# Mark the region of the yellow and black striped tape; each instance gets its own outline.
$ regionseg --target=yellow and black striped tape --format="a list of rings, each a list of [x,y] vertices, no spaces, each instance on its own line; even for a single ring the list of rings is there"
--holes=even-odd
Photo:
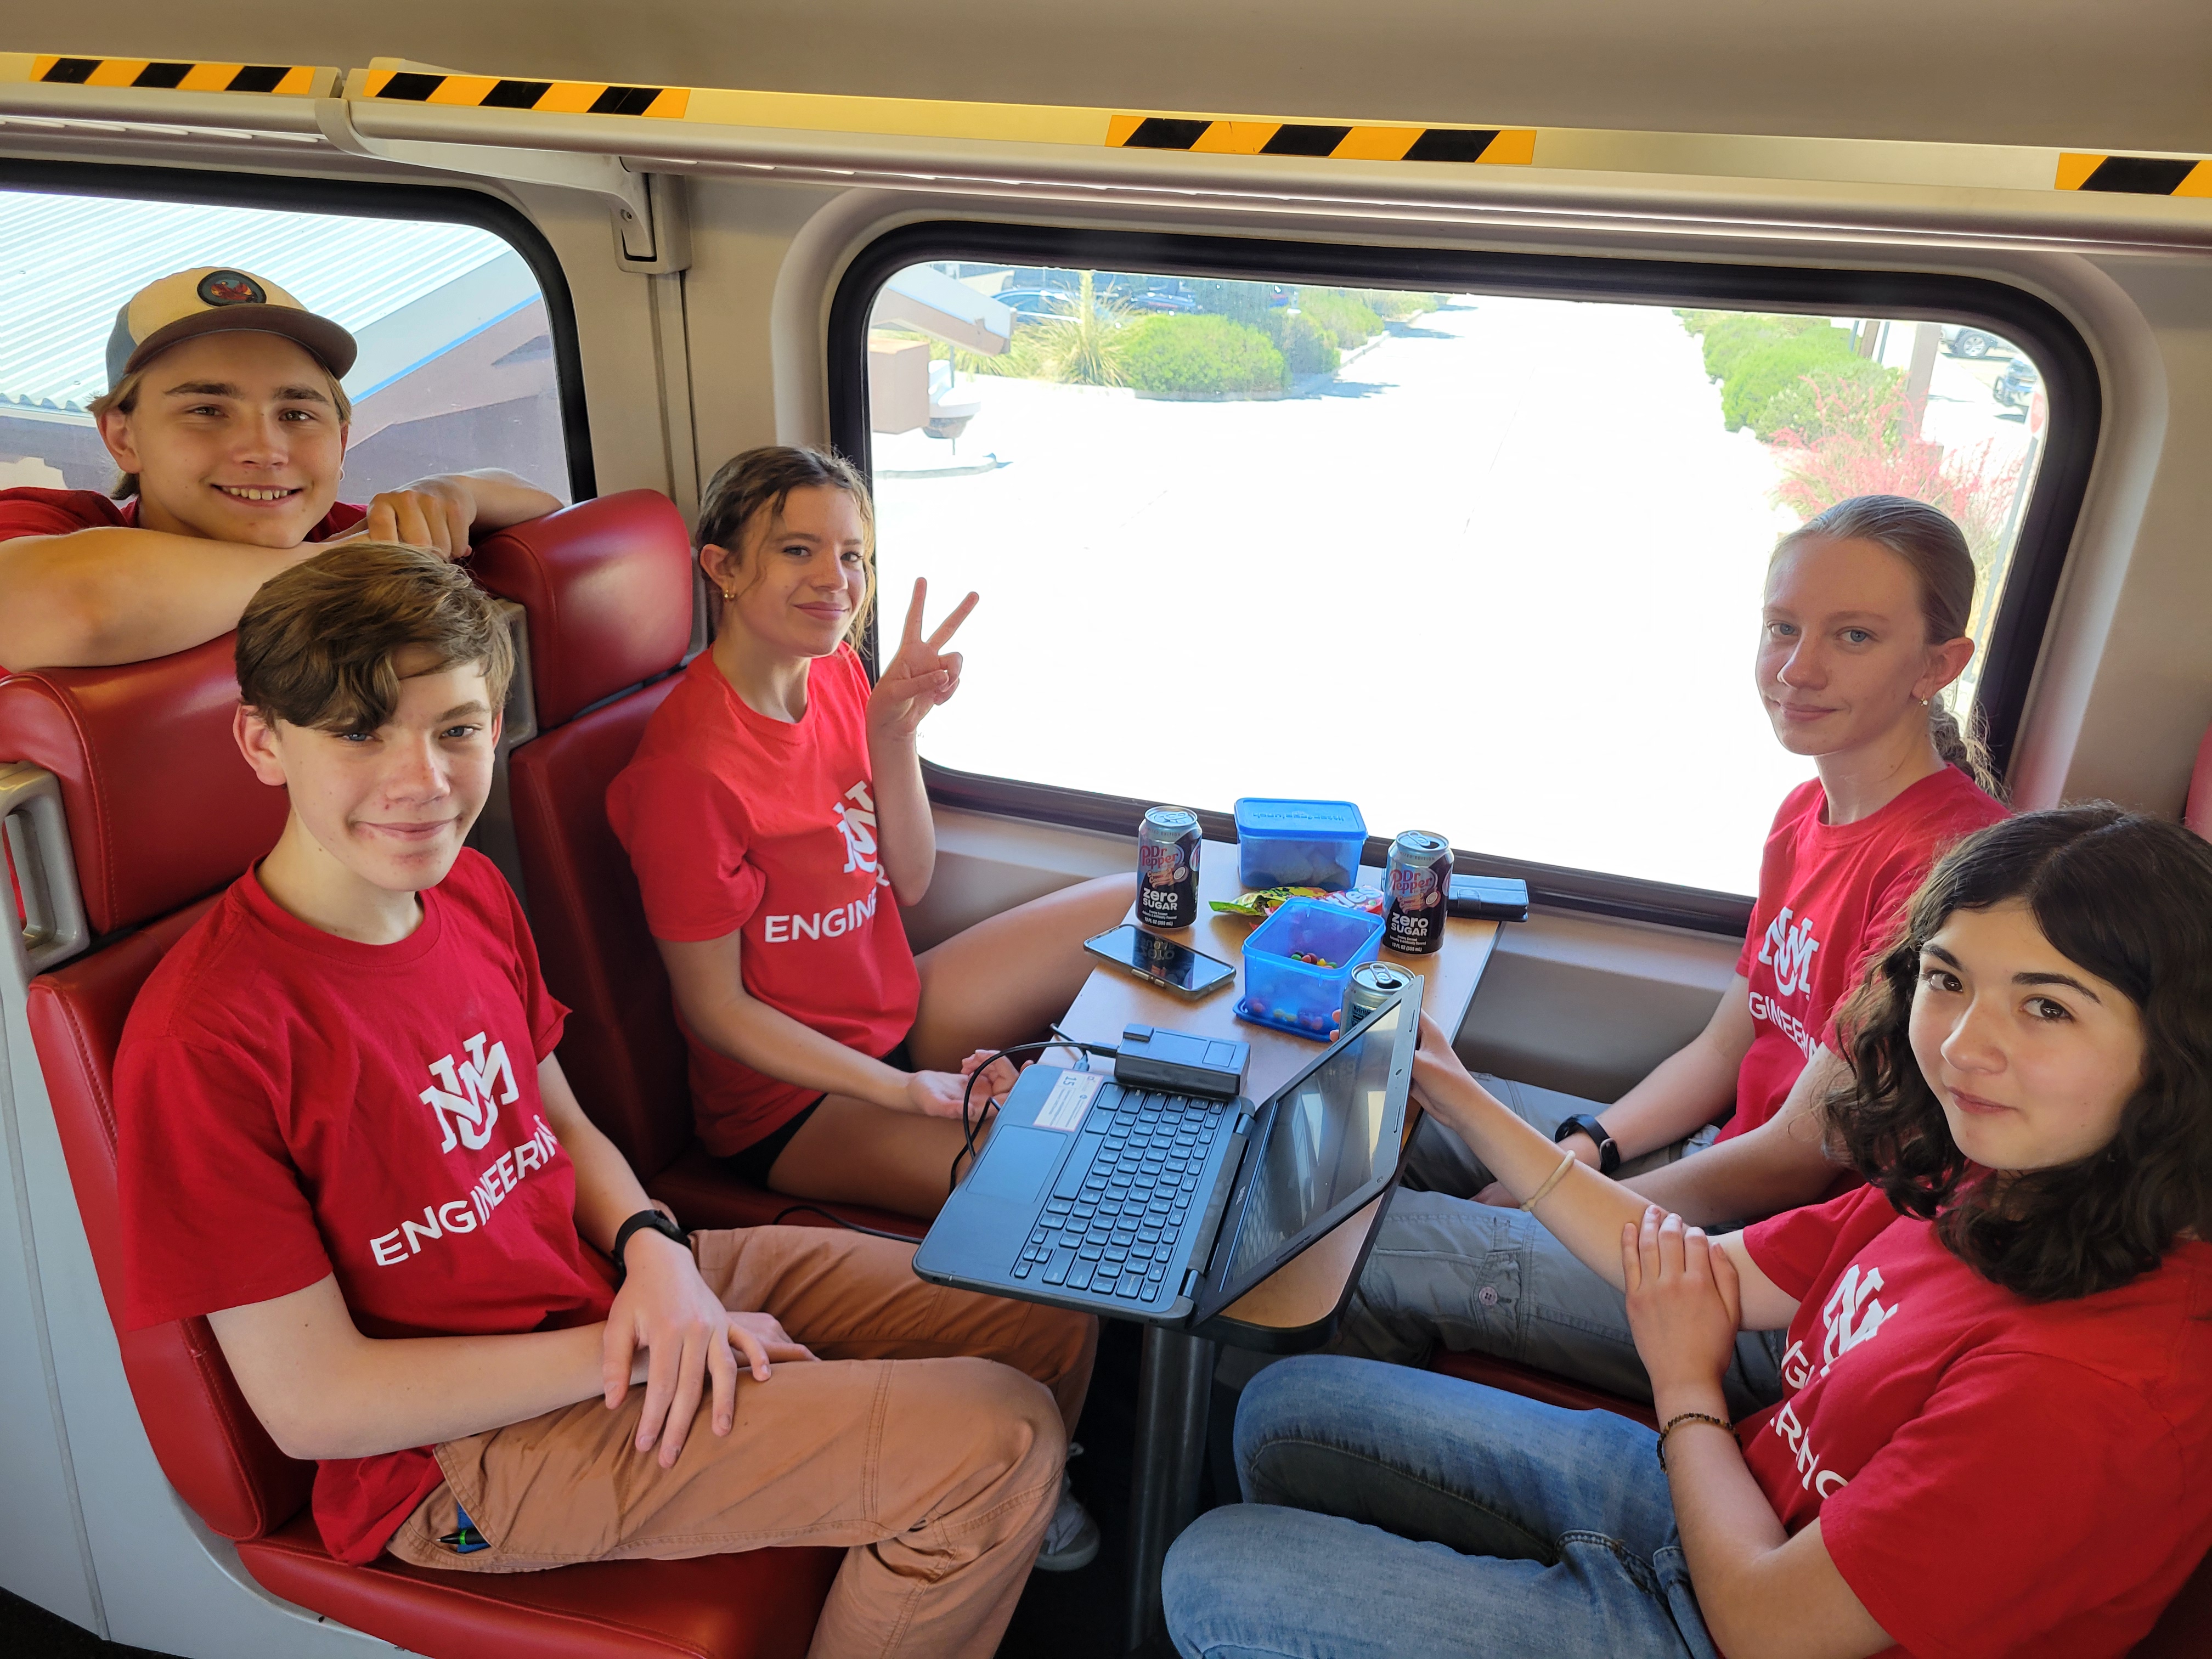
[[[1354,125],[1117,114],[1110,118],[1106,142],[1109,147],[1212,154],[1282,155],[1296,157],[1528,165],[1533,161],[1535,131],[1530,129]]]
[[[2054,186],[2058,190],[2184,197],[2212,198],[2212,160],[2073,153],[2061,154]]]
[[[59,56],[35,58],[30,79],[36,82],[109,88],[125,87],[199,91],[313,95],[319,70],[313,66],[210,63]]]
[[[610,114],[681,119],[691,98],[690,88],[507,78],[408,70],[372,70],[366,77],[360,95],[373,99],[461,106],[532,110],[543,112]]]

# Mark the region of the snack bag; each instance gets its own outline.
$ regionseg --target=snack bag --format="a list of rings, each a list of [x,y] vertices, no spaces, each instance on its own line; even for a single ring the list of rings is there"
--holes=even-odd
[[[1209,901],[1214,913],[1246,916],[1256,920],[1266,917],[1287,901],[1302,898],[1371,915],[1382,915],[1385,896],[1378,890],[1367,889],[1333,891],[1302,885],[1276,887],[1243,894],[1235,899]]]

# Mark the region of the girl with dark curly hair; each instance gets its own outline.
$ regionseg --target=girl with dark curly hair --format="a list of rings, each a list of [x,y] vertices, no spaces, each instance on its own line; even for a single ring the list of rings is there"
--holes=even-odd
[[[1263,1373],[1243,1395],[1236,1440],[1246,1503],[1205,1516],[1170,1555],[1164,1592],[1182,1653],[1437,1656],[1468,1650],[1595,1656],[2122,1656],[2142,1637],[2212,1544],[2212,848],[2176,826],[2100,805],[2027,814],[1978,832],[1936,865],[1841,1019],[1853,1079],[1826,1102],[1830,1132],[1869,1185],[1713,1240],[1559,1152],[1468,1076],[1440,1029],[1425,1024],[1415,1088],[1579,1257],[1626,1291],[1635,1341],[1654,1384],[1657,1432],[1607,1413],[1571,1413],[1450,1378],[1332,1357],[1291,1360]],[[1739,1328],[1788,1326],[1783,1402],[1733,1425],[1721,1382]]]

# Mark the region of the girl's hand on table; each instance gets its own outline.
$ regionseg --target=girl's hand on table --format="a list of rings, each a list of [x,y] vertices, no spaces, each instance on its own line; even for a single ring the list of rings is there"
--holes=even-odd
[[[1724,1251],[1713,1248],[1704,1231],[1650,1205],[1640,1223],[1623,1225],[1621,1248],[1628,1316],[1637,1350],[1650,1376],[1656,1399],[1663,1403],[1686,1392],[1702,1398],[1717,1395],[1741,1328],[1741,1291],[1735,1266]]]
[[[871,738],[910,741],[929,710],[950,699],[957,690],[963,662],[962,654],[942,649],[978,602],[979,596],[971,591],[935,631],[924,637],[922,628],[927,580],[917,579],[896,655],[884,665],[869,701],[867,718]]]

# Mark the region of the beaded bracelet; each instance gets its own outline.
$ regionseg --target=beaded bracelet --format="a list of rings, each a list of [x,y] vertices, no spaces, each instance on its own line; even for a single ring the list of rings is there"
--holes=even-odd
[[[1540,1188],[1518,1206],[1524,1212],[1533,1213],[1535,1206],[1548,1195],[1577,1160],[1571,1151],[1563,1155],[1562,1160]]]
[[[1733,1434],[1733,1424],[1720,1418],[1700,1412],[1684,1412],[1671,1417],[1660,1429],[1654,1449],[1662,1473],[1667,1469],[1664,1450],[1667,1437],[1678,1427],[1690,1422],[1707,1424]]]

